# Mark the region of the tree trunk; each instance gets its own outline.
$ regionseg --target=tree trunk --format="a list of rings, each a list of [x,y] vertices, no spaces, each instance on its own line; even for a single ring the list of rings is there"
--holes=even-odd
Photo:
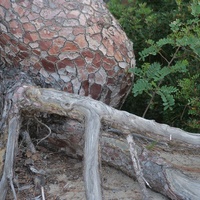
[[[8,118],[4,127],[4,142],[8,133],[6,156],[4,165],[1,169],[2,179],[1,177],[0,188],[1,199],[5,199],[9,184],[15,195],[12,181],[14,177],[13,168],[14,161],[20,127],[21,117],[24,121],[27,115],[37,115],[43,113],[54,114],[54,116],[60,116],[59,125],[51,114],[52,121],[48,121],[48,126],[58,134],[64,136],[69,145],[67,153],[73,156],[83,156],[83,147],[81,138],[85,137],[85,146],[84,150],[85,168],[84,173],[87,199],[102,199],[101,194],[101,180],[98,169],[100,164],[98,161],[99,157],[99,140],[101,148],[101,157],[102,161],[119,169],[130,176],[135,177],[131,161],[128,144],[126,140],[127,135],[132,134],[137,144],[139,161],[143,170],[144,178],[152,189],[159,192],[172,199],[191,199],[195,200],[199,199],[200,193],[199,189],[200,185],[200,157],[199,153],[200,143],[200,136],[197,134],[189,133],[173,127],[163,124],[159,124],[154,121],[145,119],[126,112],[117,110],[91,98],[63,92],[51,89],[45,89],[24,85],[19,87],[13,92],[12,101],[8,114]],[[50,147],[59,148],[56,144],[56,138],[52,135],[43,143]],[[70,130],[71,134],[66,133],[66,130]],[[1,157],[1,164],[3,161],[3,157]]]
[[[144,178],[148,186],[172,199],[188,199],[197,200],[200,196],[200,152],[200,138],[198,134],[188,133],[176,128],[170,127],[164,124],[160,124],[108,106],[120,107],[131,89],[133,76],[127,71],[135,66],[135,62],[132,45],[118,23],[106,8],[102,1],[93,0],[71,1],[45,1],[12,1],[2,0],[0,6],[0,93],[0,175],[1,179],[0,186],[0,200],[5,200],[8,189],[11,189],[15,200],[17,196],[13,182],[15,177],[14,170],[15,159],[17,152],[19,135],[27,130],[28,119],[33,119],[30,125],[33,133],[37,123],[43,124],[43,129],[37,134],[29,133],[40,139],[40,143],[52,149],[65,150],[65,153],[76,158],[84,157],[84,175],[86,194],[87,199],[92,200],[102,199],[100,169],[101,161],[117,168],[136,179],[126,137],[132,135],[136,143],[137,152]],[[83,97],[75,94],[90,96],[97,100],[103,101],[104,103],[93,100],[89,97]],[[1,61],[5,61],[6,65],[2,65]],[[57,89],[41,89],[46,87]],[[43,87],[37,89],[36,85]],[[71,94],[65,92],[76,93]]]

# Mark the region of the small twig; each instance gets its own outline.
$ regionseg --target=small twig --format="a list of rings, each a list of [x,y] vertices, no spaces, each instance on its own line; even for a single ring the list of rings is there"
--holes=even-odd
[[[149,188],[152,188],[145,178],[143,176],[143,179],[146,184]]]
[[[160,52],[157,53],[168,63],[171,61],[167,61],[169,60]]]
[[[43,141],[44,140],[48,138],[51,134],[52,133],[51,130],[47,125],[40,121],[34,116],[35,120],[39,123],[47,128],[49,132],[49,134],[40,140],[37,144],[37,145]]]
[[[41,190],[42,200],[45,200],[44,189],[43,185],[42,187],[41,185]]]
[[[180,119],[182,120],[186,109],[188,105],[185,105],[182,113]]]
[[[127,139],[129,146],[129,148],[133,164],[133,165],[137,179],[140,186],[143,197],[143,200],[149,200],[149,196],[147,191],[145,183],[145,178],[144,180],[143,174],[139,161],[137,154],[137,152],[135,146],[136,146],[132,136],[128,134]]]
[[[178,46],[174,54],[173,55],[173,56],[169,63],[168,62],[168,67],[170,67],[172,62],[173,62],[178,52],[181,47],[179,46]]]
[[[42,200],[45,200],[44,189],[44,185],[45,185],[44,181],[44,177],[42,176],[36,176],[34,180],[35,190],[35,191],[40,188],[40,189]]]

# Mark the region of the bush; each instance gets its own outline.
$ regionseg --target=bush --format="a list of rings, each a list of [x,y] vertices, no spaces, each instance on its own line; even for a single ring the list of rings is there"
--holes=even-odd
[[[200,111],[199,95],[200,91],[198,84],[200,73],[199,65],[200,55],[200,4],[198,0],[184,1],[178,0],[174,1],[166,0],[161,2],[153,1],[131,0],[127,5],[118,0],[111,0],[108,5],[111,11],[121,24],[128,36],[134,43],[134,50],[136,50],[136,57],[138,61],[137,67],[130,73],[134,73],[136,77],[132,93],[127,101],[128,105],[123,106],[133,109],[128,111],[150,118],[161,119],[158,121],[173,125],[177,125],[188,130],[200,130],[200,122],[198,118]],[[135,103],[140,98],[146,100],[140,101],[139,105]],[[138,106],[144,108],[142,113]]]

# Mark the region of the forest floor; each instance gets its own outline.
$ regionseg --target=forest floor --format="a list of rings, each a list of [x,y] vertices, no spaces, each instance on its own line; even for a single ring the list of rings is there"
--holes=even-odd
[[[43,147],[38,147],[37,153],[33,154],[27,150],[22,145],[19,149],[18,154],[16,159],[15,170],[15,181],[14,181],[16,193],[19,200],[41,200],[41,185],[44,189],[45,200],[85,200],[85,192],[83,178],[83,162],[80,160],[70,158],[60,153],[51,152]],[[108,166],[103,166],[102,168],[103,192],[105,200],[141,200],[142,198],[139,187],[138,183],[129,177],[124,174],[120,171]],[[148,189],[150,199],[155,200],[167,200],[167,198],[158,193],[152,191]],[[6,199],[9,200],[14,200],[13,195],[10,190]]]

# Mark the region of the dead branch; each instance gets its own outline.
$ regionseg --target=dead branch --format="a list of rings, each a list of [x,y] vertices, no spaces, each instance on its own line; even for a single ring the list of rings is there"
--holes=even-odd
[[[86,187],[86,195],[88,199],[101,199],[101,182],[98,167],[99,169],[98,155],[99,151],[99,140],[100,128],[102,123],[114,129],[118,130],[122,133],[121,138],[125,137],[133,132],[153,139],[158,142],[163,142],[169,145],[174,144],[178,148],[180,147],[197,149],[200,148],[200,135],[186,132],[180,129],[174,128],[164,124],[160,124],[151,120],[147,120],[132,114],[123,111],[119,111],[104,104],[98,101],[93,100],[90,98],[58,91],[51,89],[44,89],[31,86],[24,86],[19,88],[15,95],[14,104],[10,112],[7,150],[4,170],[0,185],[0,192],[2,194],[2,199],[5,199],[8,184],[7,180],[13,177],[13,171],[14,153],[17,148],[17,141],[19,132],[20,120],[20,112],[15,108],[28,112],[40,112],[57,114],[63,116],[67,116],[72,119],[76,119],[81,122],[85,121],[85,170],[84,174]],[[160,158],[159,155],[144,148],[139,157],[143,169],[144,177],[153,189],[173,199],[189,199],[198,200],[200,193],[199,189],[200,185],[198,178],[195,179],[187,175],[173,165]],[[121,169],[125,172],[131,174],[132,169],[129,164],[130,156],[127,156],[128,147],[122,143],[118,143],[115,138],[111,138],[104,136],[102,139],[102,160]],[[116,160],[109,159],[113,155],[120,157],[120,163]],[[119,152],[118,148],[121,148],[121,152]],[[176,181],[173,180],[176,176]]]
[[[55,113],[61,115],[66,115],[72,118],[76,117],[77,119],[82,120],[83,115],[79,110],[80,106],[96,112],[102,119],[105,123],[111,125],[122,132],[127,135],[135,131],[137,133],[144,134],[146,135],[151,134],[151,137],[155,137],[160,136],[164,139],[168,141],[174,141],[183,142],[189,145],[195,145],[196,147],[200,147],[200,135],[186,132],[178,128],[171,127],[165,124],[161,124],[157,123],[153,120],[148,120],[130,113],[123,111],[118,110],[108,106],[101,102],[92,99],[88,97],[85,97],[73,94],[65,93],[56,90],[50,89],[45,89],[33,87],[28,87],[25,92],[26,98],[33,102],[30,109],[34,109],[45,112]],[[61,105],[67,105],[64,107]],[[71,112],[67,111],[71,110]],[[42,106],[39,105],[42,104]]]
[[[139,183],[141,190],[143,198],[143,200],[149,200],[149,196],[147,191],[144,179],[142,170],[140,164],[137,153],[136,148],[135,142],[134,141],[131,135],[128,135],[127,137],[127,141],[130,147],[129,148],[133,164],[133,165],[137,179]]]
[[[13,99],[13,105],[11,109],[10,108],[8,127],[8,139],[7,144],[5,161],[3,173],[0,184],[0,192],[1,196],[0,199],[5,199],[7,193],[8,187],[8,179],[13,192],[14,198],[15,200],[16,198],[16,194],[13,188],[13,179],[14,171],[13,173],[14,163],[14,159],[15,159],[18,142],[19,131],[20,125],[20,118],[19,107],[14,103],[18,103],[14,101],[19,99]]]

